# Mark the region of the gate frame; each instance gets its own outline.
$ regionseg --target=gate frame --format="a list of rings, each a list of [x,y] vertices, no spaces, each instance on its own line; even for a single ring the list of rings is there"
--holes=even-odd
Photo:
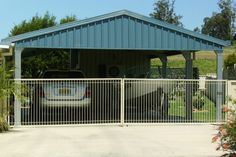
[[[95,124],[97,123],[91,124],[77,124],[80,125],[119,125],[123,126],[128,125],[153,125],[153,123],[125,123],[125,81],[137,80],[146,81],[144,80],[167,81],[199,81],[201,80],[191,79],[146,79],[126,78],[101,78],[103,79],[97,78],[91,78],[87,79],[14,79],[15,82],[21,84],[23,80],[32,81],[39,80],[37,81],[57,80],[55,81],[62,80],[69,80],[67,81],[74,80],[88,80],[92,81],[101,80],[115,81],[119,81],[121,90],[120,99],[121,110],[120,111],[120,122],[118,123],[113,123]],[[216,85],[216,124],[222,123],[222,112],[221,114],[222,108],[223,103],[219,103],[223,101],[222,98],[219,98],[220,94],[222,96],[223,91],[222,90],[222,86],[224,82],[225,84],[225,97],[227,98],[229,93],[228,92],[228,87],[230,80],[205,80],[211,82],[211,81],[215,82],[219,82]],[[14,127],[21,127],[21,101],[19,100],[15,97],[14,106]],[[180,122],[182,123],[167,123],[170,124],[195,124],[191,122],[184,123]],[[225,100],[227,106],[229,103],[228,99]],[[204,122],[200,123],[196,123],[199,124],[207,124]],[[58,126],[69,125],[67,124],[62,124],[64,125],[60,125]],[[155,126],[158,123],[154,123]],[[166,124],[164,123],[159,123],[162,124]],[[56,126],[58,125],[54,125],[52,126]],[[221,93],[218,92],[221,91]],[[227,116],[227,115],[228,114],[224,115]],[[39,125],[42,126],[44,125]]]

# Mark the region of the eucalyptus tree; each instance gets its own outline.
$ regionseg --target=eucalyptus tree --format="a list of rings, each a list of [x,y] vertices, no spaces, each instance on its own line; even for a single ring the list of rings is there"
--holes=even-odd
[[[154,4],[154,9],[153,13],[150,14],[150,16],[156,19],[163,21],[180,26],[183,26],[182,22],[180,21],[182,17],[181,15],[177,15],[175,12],[174,8],[175,2],[175,0],[170,1],[168,0],[157,0]]]

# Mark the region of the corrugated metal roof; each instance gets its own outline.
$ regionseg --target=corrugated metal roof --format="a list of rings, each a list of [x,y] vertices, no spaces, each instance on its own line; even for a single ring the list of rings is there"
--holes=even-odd
[[[17,47],[36,48],[68,48],[101,49],[136,49],[159,50],[191,50],[195,51],[200,50],[215,50],[222,49],[223,46],[228,46],[229,42],[225,41],[205,35],[176,26],[168,23],[125,10],[115,12],[95,17],[73,22],[48,28],[27,33],[3,39],[2,43],[6,44],[15,43]]]

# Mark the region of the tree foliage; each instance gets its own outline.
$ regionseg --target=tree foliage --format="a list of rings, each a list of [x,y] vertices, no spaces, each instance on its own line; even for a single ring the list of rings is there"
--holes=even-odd
[[[0,133],[9,129],[7,121],[8,110],[7,107],[7,100],[8,96],[12,95],[14,94],[20,101],[20,94],[18,88],[19,90],[19,85],[13,81],[9,80],[12,78],[13,70],[8,70],[6,69],[4,64],[0,66]]]
[[[202,26],[202,33],[205,34],[218,38],[226,40],[231,40],[233,37],[234,32],[235,34],[235,29],[234,25],[236,16],[236,12],[233,2],[233,0],[219,0],[218,5],[221,11],[218,13],[213,13],[212,17],[208,17],[204,18],[204,23]]]
[[[192,30],[195,32],[196,32],[200,33],[201,31],[202,30],[198,27],[196,27]]]
[[[175,0],[172,0],[171,2],[168,0],[158,0],[158,1],[154,3],[154,12],[150,14],[150,16],[159,20],[163,21],[180,26],[183,26],[182,22],[180,21],[182,17],[181,15],[177,15],[174,10],[174,8]]]
[[[13,36],[21,34],[28,32],[37,30],[54,26],[58,24],[56,20],[56,17],[48,12],[47,12],[42,16],[40,16],[37,14],[30,19],[28,20],[24,20],[19,24],[15,25],[11,30],[9,36]],[[69,15],[71,16],[66,16],[59,21],[59,24],[62,24],[75,21],[77,19],[75,15]]]
[[[225,68],[234,66],[235,63],[236,65],[236,53],[235,53],[228,55],[226,59],[224,60],[224,64]]]
[[[60,20],[60,24],[62,24],[75,21],[77,20],[77,17],[74,15],[70,15],[72,16],[67,16],[63,18]]]
[[[49,14],[49,12],[47,12],[42,16],[40,16],[37,14],[31,18],[31,19],[27,21],[28,20],[24,20],[19,24],[14,26],[12,30],[10,32],[9,36],[13,36],[21,34],[28,32],[37,30],[54,26],[57,24],[56,21],[56,17],[52,15]]]
[[[52,50],[48,51],[44,50],[39,50],[35,51],[27,51],[22,54],[22,73],[23,77],[31,77],[36,78],[41,70],[42,71],[49,69],[65,69],[69,68],[69,53],[62,50]],[[14,26],[10,32],[9,36],[13,36],[28,32],[37,30],[54,26],[58,24],[56,21],[56,17],[52,15],[50,15],[48,11],[43,16],[39,16],[38,13],[29,20],[25,20],[20,23],[20,24]],[[67,16],[63,18],[58,22],[62,24],[70,22],[77,20],[77,19],[75,15],[70,15],[72,16]]]
[[[61,50],[54,50],[48,51],[42,50],[38,50],[36,51],[31,51],[24,53],[23,54],[22,59],[23,57],[22,67],[22,71],[23,77],[28,78],[37,78],[41,72],[46,71],[44,70],[50,69],[65,70],[69,68],[69,53],[65,51]]]

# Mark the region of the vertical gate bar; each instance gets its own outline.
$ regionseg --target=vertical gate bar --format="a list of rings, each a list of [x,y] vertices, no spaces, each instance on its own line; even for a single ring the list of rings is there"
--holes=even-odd
[[[145,107],[144,114],[145,112],[144,116],[145,114],[145,118],[144,122],[147,123],[148,123],[149,119],[148,114],[149,110],[148,107],[149,107],[146,101],[147,99],[147,96],[148,94],[140,97],[144,99],[140,102],[142,102],[142,106],[144,102]],[[142,88],[139,90],[143,91],[142,90],[146,91],[147,89],[147,81],[145,80],[143,81],[142,82],[142,83],[140,87]]]
[[[50,118],[49,118],[51,114],[50,109],[50,107],[49,106],[45,106],[43,120],[44,118],[45,123],[43,124],[48,125],[50,124]],[[50,83],[46,83],[49,84],[51,85],[51,80],[47,82],[49,82]],[[47,92],[48,91],[45,91],[45,95]],[[48,90],[47,88],[46,90]],[[49,88],[49,90],[50,90],[50,89]],[[45,96],[46,98],[46,95]]]
[[[7,97],[6,102],[7,100],[6,104],[7,106],[5,107],[7,107],[6,111],[8,112],[6,112],[7,116],[6,114],[7,118],[7,122],[9,126],[10,124],[10,118],[9,120],[10,116],[10,107],[9,109],[10,105],[10,100],[9,102],[10,98],[10,94],[8,94]],[[7,86],[9,86],[10,81],[7,81]]]
[[[230,81],[226,80],[224,82],[225,86],[224,84],[225,88],[224,93],[224,99],[227,99],[225,100],[225,104],[228,108],[229,106],[229,97],[228,93],[229,91],[228,92],[229,88],[228,84],[229,86],[229,82]],[[224,116],[224,117],[223,121],[226,122],[227,118],[227,114],[228,114],[227,112]]]
[[[222,88],[223,86],[221,81],[217,81],[216,85],[217,84],[216,99],[216,120],[217,122],[221,122],[222,118],[221,108],[222,108],[221,106],[223,105],[222,94],[223,90],[222,92]]]
[[[121,102],[121,112],[120,115],[121,113],[120,118],[121,122],[121,126],[124,126],[124,87],[125,79],[121,79],[120,81],[121,91],[121,98],[120,96]]]

